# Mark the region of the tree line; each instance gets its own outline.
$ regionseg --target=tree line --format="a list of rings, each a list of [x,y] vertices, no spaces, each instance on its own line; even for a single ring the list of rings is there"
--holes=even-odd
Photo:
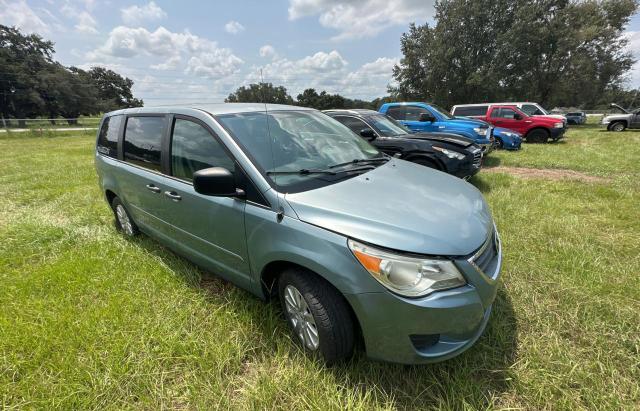
[[[402,35],[401,46],[403,57],[393,72],[398,84],[388,90],[399,99],[432,100],[447,108],[455,104],[498,101],[536,101],[548,107],[563,106],[577,106],[587,109],[606,105],[618,97],[628,99],[629,93],[623,89],[625,77],[635,61],[628,50],[624,30],[637,8],[636,0],[440,0],[435,5],[435,25],[411,25],[408,32]]]
[[[66,67],[53,59],[54,44],[35,34],[24,35],[17,28],[0,25],[0,113],[3,122],[19,119],[20,126],[24,126],[25,121],[20,119],[43,117],[51,118],[62,117],[67,118],[72,125],[80,115],[93,115],[121,108],[143,106],[143,101],[133,97],[132,92],[133,81],[103,67],[94,67],[87,71],[76,67]]]

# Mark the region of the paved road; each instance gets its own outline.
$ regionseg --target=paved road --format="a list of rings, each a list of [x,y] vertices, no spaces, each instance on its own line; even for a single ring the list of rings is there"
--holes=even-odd
[[[72,128],[61,128],[27,129],[0,129],[0,132],[5,132],[10,131],[11,133],[18,132],[27,132],[32,131],[36,132],[47,131],[78,131],[93,130],[97,130],[97,127],[74,127]]]

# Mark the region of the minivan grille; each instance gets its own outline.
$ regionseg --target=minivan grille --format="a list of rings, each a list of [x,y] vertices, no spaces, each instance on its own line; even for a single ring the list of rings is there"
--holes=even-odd
[[[492,279],[494,279],[498,275],[499,269],[500,240],[496,230],[494,229],[492,233],[487,240],[482,246],[468,261],[478,269],[483,274]]]

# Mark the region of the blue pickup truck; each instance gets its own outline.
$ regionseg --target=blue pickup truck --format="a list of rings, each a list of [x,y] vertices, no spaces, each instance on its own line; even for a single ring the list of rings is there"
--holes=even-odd
[[[445,132],[457,134],[471,139],[477,144],[482,147],[483,152],[487,153],[492,150],[493,146],[491,126],[487,123],[479,120],[455,118],[448,114],[447,111],[440,108],[435,105],[421,102],[404,102],[400,103],[384,103],[378,111],[395,119],[405,125],[413,132]]]

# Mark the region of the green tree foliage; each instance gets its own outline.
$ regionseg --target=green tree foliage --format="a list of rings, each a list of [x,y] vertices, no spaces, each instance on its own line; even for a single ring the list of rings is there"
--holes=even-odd
[[[435,26],[413,24],[400,40],[404,57],[393,73],[399,85],[390,91],[405,99],[434,100],[445,106],[462,103],[504,100],[534,100],[550,106],[578,105],[590,108],[600,103],[605,91],[619,88],[634,60],[625,49],[626,41],[622,36],[624,28],[637,6],[635,0],[534,0],[530,1],[508,0],[442,0],[436,4]]]
[[[143,102],[133,97],[131,90],[133,81],[114,72],[100,67],[95,67],[88,71],[73,67],[68,68],[53,60],[54,44],[35,34],[25,35],[15,28],[0,25],[0,111],[3,118],[31,118],[45,116],[51,118],[62,116],[68,118],[76,118],[80,115],[91,115],[120,108],[141,106]]]
[[[248,87],[242,86],[228,96],[224,101],[229,103],[242,102],[265,103],[280,104],[293,104],[293,98],[288,93],[285,87],[281,86],[275,86],[271,83],[262,83],[254,83],[249,85]]]

